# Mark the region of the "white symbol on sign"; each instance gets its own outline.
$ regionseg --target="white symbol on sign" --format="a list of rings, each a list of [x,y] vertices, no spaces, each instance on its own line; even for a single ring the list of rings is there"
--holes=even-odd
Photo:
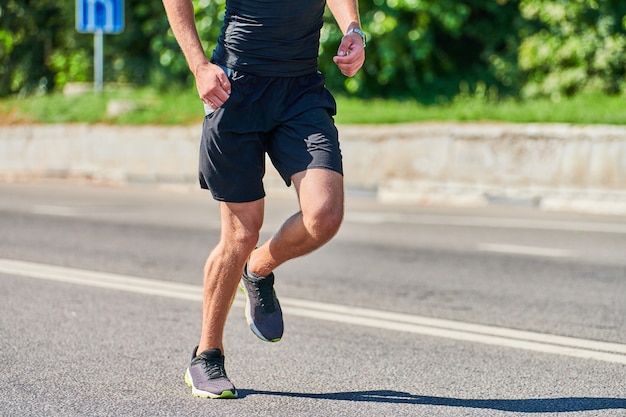
[[[87,18],[88,26],[93,26],[97,28],[101,28],[104,32],[110,32],[114,30],[114,6],[112,0],[87,0],[88,10]]]
[[[92,32],[101,31],[105,33],[118,33],[122,31],[123,27],[123,1],[115,0],[77,0],[76,5],[77,29],[80,32]]]

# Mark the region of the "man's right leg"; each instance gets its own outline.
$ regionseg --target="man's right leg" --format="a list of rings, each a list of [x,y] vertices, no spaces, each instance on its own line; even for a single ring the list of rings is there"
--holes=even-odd
[[[228,314],[247,259],[257,243],[263,219],[264,203],[262,199],[248,203],[221,203],[221,240],[207,259],[204,270],[203,314],[201,335],[199,345],[193,352],[191,361],[184,378],[195,396],[214,398],[237,398],[237,390],[227,377],[224,365],[223,333]]]
[[[260,229],[262,225],[264,212],[264,199],[246,203],[220,203],[221,219],[221,240],[208,257],[204,270],[203,315],[201,336],[199,346],[199,351],[211,348],[219,348],[223,351],[223,333],[226,320],[247,260],[258,243]]]

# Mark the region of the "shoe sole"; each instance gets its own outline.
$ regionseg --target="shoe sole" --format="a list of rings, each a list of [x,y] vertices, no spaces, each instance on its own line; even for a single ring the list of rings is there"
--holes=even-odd
[[[264,341],[273,343],[277,342],[281,340],[281,338],[267,339],[269,338],[264,337],[254,323],[251,313],[251,305],[247,291],[244,284],[240,282],[239,289],[244,293],[246,298],[245,313],[245,317],[251,331],[260,339]]]
[[[185,374],[185,381],[188,386],[192,389],[192,395],[200,398],[221,399],[234,399],[238,398],[238,394],[236,390],[232,391],[228,390],[224,391],[220,394],[217,394],[202,390],[198,389],[192,385],[193,383],[188,368]]]

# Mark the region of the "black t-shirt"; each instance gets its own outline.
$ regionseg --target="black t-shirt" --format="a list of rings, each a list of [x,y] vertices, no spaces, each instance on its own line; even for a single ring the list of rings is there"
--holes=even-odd
[[[238,70],[261,76],[292,77],[315,73],[317,69],[320,30],[322,26],[325,0],[227,0],[223,28],[212,58],[213,62]]]

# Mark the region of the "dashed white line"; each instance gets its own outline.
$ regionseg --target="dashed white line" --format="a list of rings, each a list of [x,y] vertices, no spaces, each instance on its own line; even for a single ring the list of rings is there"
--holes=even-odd
[[[75,208],[64,206],[42,205],[36,205],[31,207],[30,212],[34,214],[43,215],[65,217],[72,217],[77,216],[78,212]]]
[[[521,255],[545,257],[558,258],[574,257],[576,255],[571,251],[562,249],[541,247],[527,246],[505,244],[487,243],[477,245],[477,249],[482,252],[503,253],[508,254]]]
[[[491,326],[398,313],[281,297],[281,303],[286,314],[343,323],[438,337],[471,342],[608,362],[626,365],[626,344],[598,341]],[[112,273],[100,272],[0,258],[0,273],[18,276],[125,291],[136,293],[197,301],[202,301],[202,287],[194,285],[168,282]],[[243,306],[243,300],[237,300],[236,305]]]

